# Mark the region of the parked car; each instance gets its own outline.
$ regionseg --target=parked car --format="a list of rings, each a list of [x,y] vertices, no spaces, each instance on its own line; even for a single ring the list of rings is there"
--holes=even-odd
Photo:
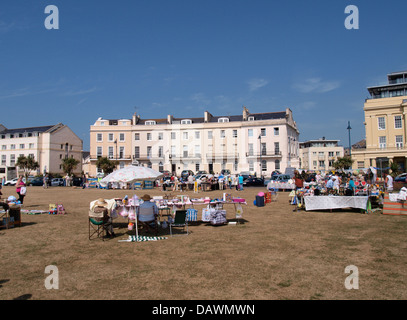
[[[249,178],[243,181],[243,185],[248,187],[249,186],[264,186],[264,179],[260,178],[259,178],[253,177],[255,178]]]
[[[74,186],[81,186],[83,181],[83,178],[81,177],[73,177],[72,184]]]
[[[189,174],[190,175],[194,175],[193,171],[189,170],[183,170],[181,174],[181,178],[185,180],[188,179]]]
[[[221,174],[225,176],[226,175],[230,175],[231,173],[232,172],[228,169],[222,169],[221,172]]]
[[[291,179],[290,175],[286,174],[279,174],[272,176],[271,179],[265,179],[264,182],[264,186],[267,186],[270,181],[271,180],[277,182],[287,182]]]
[[[34,186],[42,186],[43,184],[43,179],[39,177],[37,177],[28,182],[29,185]]]
[[[4,186],[15,186],[18,180],[18,178],[13,178],[15,179],[8,180],[4,182]]]
[[[402,173],[404,174],[401,174],[394,178],[394,182],[407,182],[406,180],[407,176],[407,173]]]
[[[164,177],[170,176],[170,171],[168,170],[165,170],[163,171],[160,172],[164,175]]]
[[[51,186],[63,186],[64,184],[64,179],[62,178],[53,178],[51,181]]]

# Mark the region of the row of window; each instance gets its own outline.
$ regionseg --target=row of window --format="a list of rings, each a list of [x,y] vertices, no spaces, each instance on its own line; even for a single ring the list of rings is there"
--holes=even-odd
[[[15,150],[17,146],[16,144],[10,144],[9,146],[9,150]],[[34,149],[34,143],[29,143],[28,145],[28,149]],[[26,144],[19,144],[19,149],[24,149],[26,148]],[[8,145],[2,145],[1,148],[1,150],[8,150]]]
[[[108,158],[116,158],[123,159],[125,155],[125,147],[121,146],[118,149],[113,146],[108,146]],[[248,147],[248,156],[254,156],[254,144],[249,142]],[[195,156],[201,156],[201,145],[194,145]],[[267,143],[261,143],[261,151],[260,149],[262,155],[267,155]],[[191,146],[188,145],[183,145],[182,149],[184,156],[188,156],[188,152]],[[158,157],[164,157],[164,151],[163,146],[158,146]],[[280,147],[279,142],[274,142],[274,151],[276,154],[280,152]],[[146,156],[152,156],[152,146],[146,146]],[[99,146],[97,148],[97,156],[100,157],[103,155],[103,147]],[[135,156],[136,158],[140,157],[140,146],[135,146]],[[171,155],[176,155],[176,151],[177,149],[175,145],[171,145]],[[220,144],[221,149],[222,153],[226,151],[226,144]],[[213,145],[208,145],[208,153],[213,153]],[[236,155],[237,153],[238,145],[233,143],[233,149]],[[117,154],[114,153],[117,152]]]
[[[108,133],[108,142],[116,142],[114,133]],[[146,133],[146,141],[153,141],[153,133],[148,132],[150,133]],[[97,133],[96,140],[98,142],[103,142],[103,133]],[[125,133],[119,133],[119,142],[125,142]],[[194,131],[194,139],[200,139],[201,131]],[[183,140],[188,140],[190,132],[182,132]],[[157,140],[163,140],[164,136],[163,137],[163,132],[157,132]],[[233,139],[238,137],[238,130],[234,129],[233,128],[232,135]],[[220,138],[226,138],[226,130],[220,130]],[[208,139],[213,139],[213,131],[207,131],[207,135]],[[173,140],[177,139],[177,132],[171,132],[171,139]],[[274,136],[279,136],[279,128],[273,128]],[[266,136],[266,128],[261,128],[260,136]],[[253,129],[248,129],[248,137],[253,137],[254,132]],[[134,136],[135,140],[140,140],[140,133],[135,133]]]
[[[340,156],[341,153],[338,151],[335,152],[329,151],[328,154],[329,157],[333,157],[334,155],[339,156]],[[323,151],[319,151],[318,153],[318,156],[325,156],[325,152]],[[314,151],[312,154],[314,156],[316,156],[317,154],[317,152]]]
[[[10,156],[10,160],[9,165],[11,166],[15,166],[17,158],[15,154],[11,154]],[[7,164],[7,156],[6,154],[2,154],[1,157],[1,164],[2,166],[6,166]],[[34,157],[34,154],[30,154],[27,156],[35,158]],[[19,156],[24,156],[24,154],[20,154]]]
[[[401,115],[397,115],[395,116],[394,117],[394,128],[397,129],[401,129],[403,128],[402,123],[402,117]],[[383,115],[382,117],[378,117],[378,129],[381,130],[385,130],[386,128],[386,119]]]
[[[17,138],[32,137],[39,136],[39,133],[37,132],[27,132],[27,133],[9,134],[1,134],[0,137],[2,139],[13,138]]]
[[[385,136],[379,136],[379,148],[382,149],[386,149],[387,147],[387,137]],[[401,135],[396,135],[395,138],[395,144],[396,148],[403,148],[403,136]]]

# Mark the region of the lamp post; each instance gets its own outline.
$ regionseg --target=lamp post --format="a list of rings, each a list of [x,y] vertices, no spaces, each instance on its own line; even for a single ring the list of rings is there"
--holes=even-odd
[[[261,134],[258,136],[260,148],[259,149],[260,169],[260,178],[262,178],[262,157],[261,142]]]
[[[352,129],[350,125],[350,121],[348,121],[348,127],[347,127],[349,138],[349,155],[351,158],[351,137],[350,130]]]

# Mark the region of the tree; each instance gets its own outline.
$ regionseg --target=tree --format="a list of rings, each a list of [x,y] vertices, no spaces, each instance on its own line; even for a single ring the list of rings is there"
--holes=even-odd
[[[395,177],[401,172],[401,168],[400,168],[399,164],[392,162],[390,164],[390,169],[392,173],[390,174],[394,177]]]
[[[343,156],[345,157],[338,157],[338,159],[333,163],[333,167],[337,170],[341,170],[351,168],[354,161],[354,160],[350,159],[352,158],[348,156]]]
[[[67,157],[69,158],[62,159],[62,168],[65,173],[69,176],[71,176],[73,171],[75,170],[77,166],[80,162],[76,159],[71,157]]]
[[[17,160],[16,165],[17,166],[24,171],[24,175],[26,183],[27,183],[28,175],[31,171],[37,170],[39,167],[39,165],[37,161],[35,161],[34,157],[30,156],[26,157],[27,156],[19,156]]]
[[[106,175],[112,173],[117,166],[117,161],[113,161],[109,159],[106,157],[99,157],[96,163],[97,168],[101,169]]]

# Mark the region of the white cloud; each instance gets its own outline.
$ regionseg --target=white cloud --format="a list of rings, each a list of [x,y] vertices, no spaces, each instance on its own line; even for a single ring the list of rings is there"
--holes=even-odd
[[[307,78],[304,83],[297,83],[293,85],[294,88],[303,93],[309,93],[313,92],[322,93],[328,92],[337,89],[340,85],[341,84],[337,81],[322,81],[321,78]]]
[[[267,80],[259,78],[252,78],[254,79],[250,79],[247,83],[249,86],[249,91],[252,92],[257,90],[265,86],[269,83]]]

